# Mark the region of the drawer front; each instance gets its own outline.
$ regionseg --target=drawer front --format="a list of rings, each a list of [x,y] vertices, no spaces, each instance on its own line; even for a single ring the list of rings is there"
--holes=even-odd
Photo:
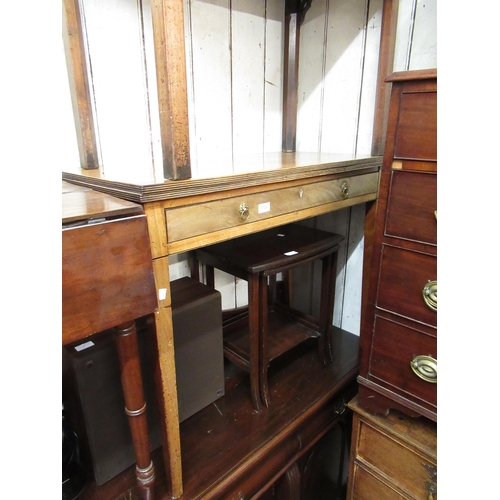
[[[360,432],[356,459],[366,461],[374,471],[379,472],[390,479],[391,484],[398,488],[407,496],[418,499],[427,499],[429,494],[426,485],[430,480],[428,469],[436,465],[432,463],[425,457],[421,456],[405,446],[383,434],[374,428],[362,422]],[[386,498],[394,498],[392,495]],[[371,498],[378,498],[376,495]]]
[[[429,286],[429,281],[437,281],[437,260],[435,256],[390,246],[385,244],[382,249],[382,256],[378,291],[377,296],[377,307],[434,327],[437,325],[437,311],[430,308],[425,301],[423,293],[424,289]]]
[[[385,233],[388,236],[393,236],[409,240],[437,245],[437,222],[435,214],[437,207],[437,175],[434,173],[394,170],[391,176],[390,194],[388,203]]]
[[[356,176],[264,192],[182,207],[167,210],[166,214],[167,236],[169,243],[254,222],[322,205],[336,201],[340,201],[377,192],[378,186],[378,172]]]
[[[411,366],[412,361],[418,361],[423,359],[424,366],[419,369],[424,371],[429,362],[424,358],[416,358],[422,356],[428,356],[437,361],[437,339],[416,329],[409,328],[390,320],[376,316],[375,321],[369,371],[370,376],[378,379],[402,392],[406,396],[437,406],[437,383],[423,379],[415,373]]]
[[[395,140],[395,158],[403,158],[422,159],[424,160],[437,158],[437,92],[433,91],[429,92],[402,92],[398,120],[398,129]]]
[[[353,500],[397,500],[404,499],[404,497],[378,479],[362,467],[355,464],[354,467],[354,478],[351,496],[347,497]]]

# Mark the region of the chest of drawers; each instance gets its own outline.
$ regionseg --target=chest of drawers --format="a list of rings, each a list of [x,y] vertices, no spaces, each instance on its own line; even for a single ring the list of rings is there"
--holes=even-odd
[[[393,407],[413,416],[422,415],[436,422],[437,416],[437,130],[436,124],[437,84],[436,71],[398,72],[388,79],[393,85],[392,89],[386,142],[377,207],[368,285],[364,291],[366,297],[361,326],[361,346],[359,403],[362,408],[386,414]]]
[[[395,411],[387,417],[372,415],[362,410],[355,398],[349,405],[353,412],[353,430],[347,500],[415,500],[426,499],[437,500],[437,437],[436,424],[428,419],[412,418]]]

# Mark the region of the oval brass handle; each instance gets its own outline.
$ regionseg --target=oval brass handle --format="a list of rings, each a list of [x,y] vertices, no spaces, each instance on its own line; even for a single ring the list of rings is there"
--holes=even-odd
[[[347,182],[343,182],[341,186],[341,194],[344,199],[348,197],[349,195],[349,188]]]
[[[437,311],[437,281],[433,281],[429,280],[427,284],[423,287],[422,294],[423,298],[427,306],[433,311]]]
[[[423,380],[430,383],[437,383],[437,360],[430,356],[424,355],[418,355],[412,359],[410,364],[411,368],[416,375]]]
[[[244,202],[242,202],[239,207],[239,215],[240,219],[245,221],[246,220],[248,219],[250,214],[248,204]]]

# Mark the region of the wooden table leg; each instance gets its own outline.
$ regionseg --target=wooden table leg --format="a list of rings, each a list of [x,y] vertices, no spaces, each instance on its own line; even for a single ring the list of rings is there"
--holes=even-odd
[[[120,366],[122,388],[125,401],[125,412],[128,418],[136,460],[136,472],[137,482],[144,500],[154,500],[154,484],[155,480],[154,465],[150,456],[150,449],[147,425],[146,409],[137,341],[137,329],[134,321],[114,327],[115,337],[115,342],[117,349]]]
[[[321,297],[319,325],[321,336],[319,340],[320,344],[320,355],[325,366],[332,362],[333,358],[331,333],[332,331],[333,313],[335,294],[335,287],[337,252],[332,253],[322,259]]]
[[[265,276],[261,273],[259,280],[259,301],[260,305],[259,310],[259,324],[258,328],[259,346],[259,380],[260,394],[262,401],[266,407],[270,407],[270,399],[268,385],[268,369],[269,365],[268,356],[267,338],[268,332],[268,289],[267,276]]]
[[[249,274],[248,283],[248,298],[249,320],[249,332],[250,350],[249,359],[250,381],[251,394],[253,405],[256,411],[261,411],[262,405],[260,396],[259,367],[259,315],[259,273]]]

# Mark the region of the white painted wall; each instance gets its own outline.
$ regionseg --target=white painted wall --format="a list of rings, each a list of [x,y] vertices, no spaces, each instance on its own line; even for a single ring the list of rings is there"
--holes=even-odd
[[[211,177],[237,173],[222,167],[204,167],[204,160],[215,155],[230,157],[281,150],[281,139],[284,0],[184,0],[191,159],[193,177]],[[299,71],[299,99],[297,141],[297,151],[370,153],[372,136],[381,18],[382,0],[314,0],[301,28]],[[98,139],[102,164],[106,173],[141,168],[152,169],[161,162],[161,155],[150,5],[149,0],[81,0],[95,106]],[[364,206],[358,206],[323,216],[306,223],[343,234],[346,238],[339,255],[334,324],[358,335],[360,318]],[[395,70],[436,67],[436,0],[400,0]],[[247,304],[246,283],[217,271],[216,285],[222,292],[224,309]],[[186,254],[171,258],[170,272],[172,280],[189,274]],[[304,272],[310,277],[310,288],[317,289],[314,268]],[[312,312],[317,304],[304,300],[300,307]]]

